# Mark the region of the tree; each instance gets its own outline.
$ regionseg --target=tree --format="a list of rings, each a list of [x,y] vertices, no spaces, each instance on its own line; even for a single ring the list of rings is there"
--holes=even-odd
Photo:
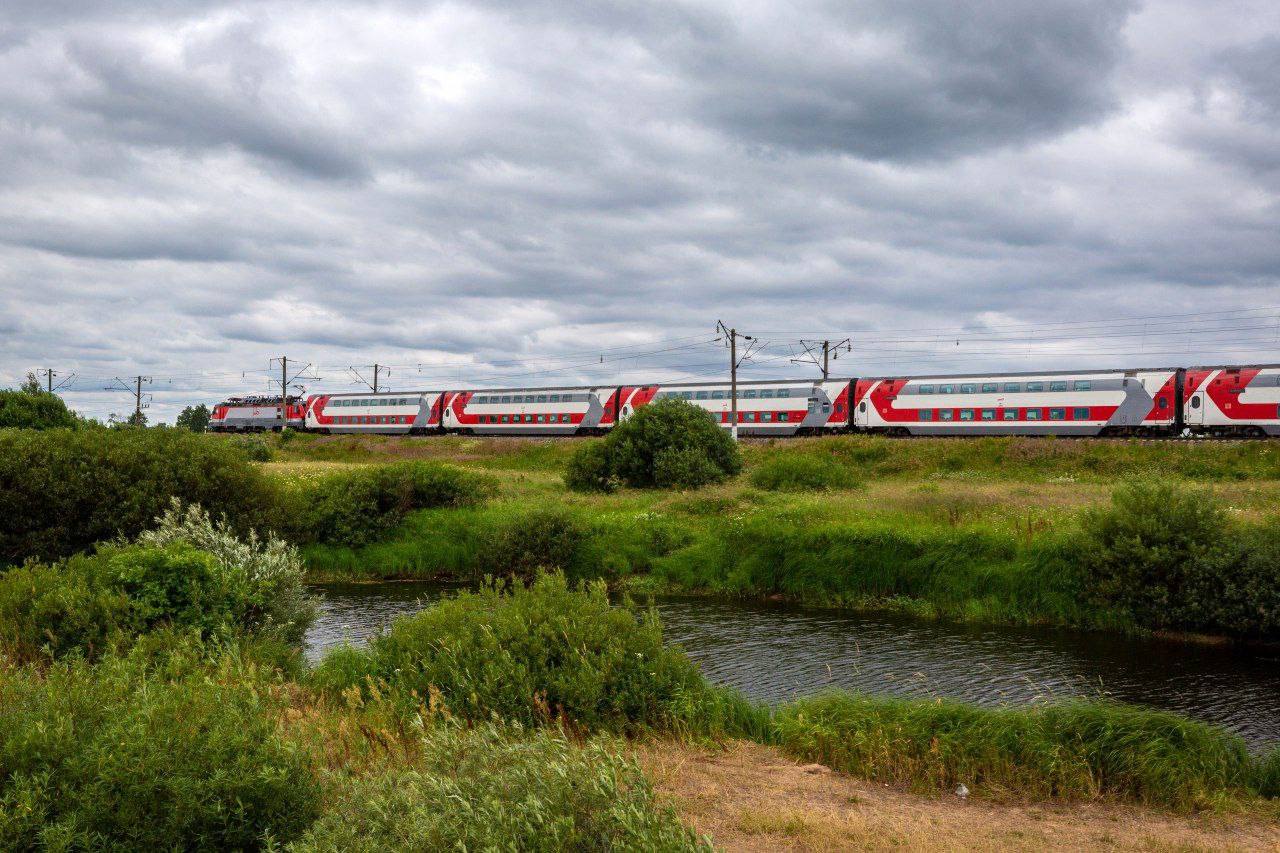
[[[0,391],[0,428],[50,429],[55,428],[74,428],[77,423],[74,414],[69,411],[63,401],[56,395],[37,389],[33,392],[26,390],[33,376],[22,386],[24,390],[14,391],[8,390]]]
[[[176,420],[176,427],[188,429],[193,432],[204,432],[211,418],[210,410],[206,405],[201,404],[197,406],[189,406],[184,408]]]
[[[32,394],[38,394],[45,390],[41,386],[37,377],[34,372],[28,372],[25,380],[21,385],[18,390],[23,393]]]

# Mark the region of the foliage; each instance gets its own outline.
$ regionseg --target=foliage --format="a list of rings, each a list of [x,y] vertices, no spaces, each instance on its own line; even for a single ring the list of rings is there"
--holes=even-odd
[[[142,535],[138,545],[115,544],[52,566],[30,563],[0,576],[0,645],[20,660],[48,656],[57,658],[74,651],[95,659],[112,644],[128,643],[141,634],[166,626],[192,631],[205,638],[227,643],[242,632],[273,636],[290,645],[299,645],[314,616],[314,604],[302,583],[304,570],[296,552],[277,538],[263,543],[252,534],[242,542],[223,524],[213,524],[205,513],[195,506],[183,512],[175,505],[159,522],[159,528]]]
[[[236,530],[270,527],[276,507],[276,492],[260,471],[222,441],[177,430],[56,430],[39,431],[0,431],[0,565],[31,559],[57,560],[100,541],[137,535],[165,510],[172,498],[216,508]]]
[[[206,511],[195,505],[184,508],[177,498],[158,520],[154,529],[143,532],[137,539],[139,545],[161,548],[183,543],[210,555],[216,560],[227,583],[240,602],[235,621],[239,628],[255,633],[275,634],[290,644],[300,645],[316,614],[316,602],[305,586],[305,566],[296,548],[273,534],[261,539],[253,529],[242,538],[224,521],[214,522]]]
[[[779,744],[792,753],[869,779],[949,792],[962,783],[977,793],[1025,799],[1118,797],[1176,808],[1191,808],[1206,802],[1222,790],[1243,790],[1255,772],[1242,739],[1217,728],[1164,712],[1117,704],[1072,702],[1027,708],[982,709],[950,701],[905,700],[835,692],[786,704],[774,715],[774,733]]]
[[[571,514],[557,507],[542,507],[518,516],[492,532],[485,554],[485,569],[495,575],[511,575],[527,580],[534,578],[540,571],[560,571],[572,576],[580,566],[580,560],[591,536],[586,527]]]
[[[1280,746],[1273,746],[1270,750],[1258,756],[1255,761],[1250,785],[1254,792],[1264,797],[1273,798],[1280,798]]]
[[[667,399],[644,406],[614,427],[599,445],[583,445],[570,463],[566,482],[572,489],[598,489],[615,480],[632,487],[666,487],[695,488],[736,475],[741,469],[741,458],[736,444],[705,410],[681,400]]]
[[[175,424],[177,428],[199,433],[205,431],[211,419],[211,412],[206,404],[200,404],[196,406],[188,406],[183,409],[177,418]]]
[[[471,729],[439,724],[426,730],[422,738],[423,755],[412,768],[348,784],[333,807],[305,836],[288,848],[295,853],[323,853],[345,851],[525,850],[530,851],[629,850],[673,851],[711,849],[680,823],[671,807],[660,804],[651,786],[638,767],[598,740],[580,746],[559,733],[546,730],[530,732],[488,724]]]
[[[22,390],[18,391],[0,390],[0,428],[17,428],[43,430],[58,428],[76,428],[77,420],[74,414],[68,410],[62,399],[55,394],[51,394],[37,388],[33,391]]]
[[[1137,624],[1154,629],[1194,630],[1262,637],[1280,634],[1280,535],[1271,527],[1242,528],[1229,520],[1220,503],[1211,495],[1165,483],[1130,482],[1113,492],[1111,506],[1088,511],[1083,518],[1081,560],[1091,598],[1130,613]]]
[[[95,666],[78,659],[53,664],[45,673],[29,668],[0,671],[0,849],[205,849],[258,849],[268,837],[280,843],[297,837],[318,814],[321,795],[307,756],[280,739],[275,726],[280,703],[258,674],[224,667],[203,668],[191,663],[176,675],[155,671],[138,658],[107,658]]]
[[[248,460],[255,462],[271,462],[274,455],[270,444],[264,436],[256,435],[239,435],[226,440],[228,445],[235,448],[243,453]]]
[[[566,486],[573,491],[610,493],[618,488],[618,480],[610,468],[608,449],[603,441],[593,440],[581,445],[568,461],[564,478]]]
[[[517,582],[505,589],[493,583],[474,593],[465,592],[414,615],[395,620],[389,632],[374,639],[368,650],[347,649],[327,656],[312,674],[316,685],[335,693],[376,683],[404,697],[436,695],[452,714],[470,720],[501,719],[531,725],[560,717],[588,729],[631,731],[664,723],[683,694],[707,689],[695,666],[680,651],[664,648],[657,614],[638,615],[627,608],[611,606],[602,582],[573,591],[561,574],[543,575],[528,586]]]
[[[465,471],[456,467],[426,462],[410,462],[388,465],[363,467],[326,474],[294,491],[287,529],[294,541],[339,543],[350,547],[365,544],[399,524],[411,510],[435,507],[464,507],[481,502],[497,492],[497,483],[492,477]]]
[[[771,456],[752,470],[750,476],[751,483],[758,488],[775,491],[825,490],[830,489],[850,489],[860,485],[852,469],[836,460],[811,455],[789,454]]]

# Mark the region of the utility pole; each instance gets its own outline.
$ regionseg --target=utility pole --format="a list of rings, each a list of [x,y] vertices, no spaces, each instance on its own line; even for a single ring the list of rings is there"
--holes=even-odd
[[[791,363],[810,363],[821,369],[823,381],[828,380],[830,372],[829,368],[831,360],[838,360],[839,351],[842,347],[851,352],[851,340],[847,338],[833,344],[830,340],[817,341],[803,340],[799,341],[807,356],[791,359]],[[821,361],[817,355],[816,350],[819,344],[821,345]]]
[[[287,425],[287,391],[289,384],[303,374],[311,365],[307,364],[290,377],[288,371],[289,358],[283,355],[270,361],[280,363],[281,375],[279,380],[281,384],[280,407],[281,430]]]
[[[133,383],[128,383],[116,376],[114,380],[118,385],[106,387],[104,390],[124,391],[134,396],[135,400],[135,410],[132,420],[134,425],[141,426],[143,422],[142,410],[149,407],[150,401],[144,403],[143,398],[142,386],[144,382],[150,384],[153,380],[151,376],[138,375],[131,378]]]
[[[360,382],[370,388],[374,393],[378,393],[379,387],[379,379],[380,375],[384,374],[389,377],[392,374],[390,368],[376,363],[372,365],[372,382],[365,380],[358,370],[355,366],[349,366],[348,371]]]
[[[758,338],[747,335],[739,335],[735,328],[729,328],[721,321],[717,321],[717,333],[725,335],[728,340],[728,346],[730,354],[731,390],[731,435],[734,440],[738,440],[738,409],[737,370],[741,363],[749,359],[759,344]],[[738,336],[749,342],[741,360],[737,356],[737,347],[736,343]]]
[[[72,373],[63,379],[55,386],[53,381],[58,374],[54,368],[45,368],[38,372],[46,377],[47,381],[47,392],[51,394],[69,385],[74,379],[76,374]]]

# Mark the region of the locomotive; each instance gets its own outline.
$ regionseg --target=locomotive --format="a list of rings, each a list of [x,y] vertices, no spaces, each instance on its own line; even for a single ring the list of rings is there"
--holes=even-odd
[[[768,436],[853,432],[904,436],[1047,435],[1092,437],[1201,435],[1227,437],[1280,436],[1280,365],[1221,366],[1163,368],[746,381],[737,383],[737,424],[740,435]],[[733,398],[729,382],[715,382],[317,394],[302,400],[290,397],[282,413],[279,398],[233,398],[214,407],[211,431],[275,431],[287,426],[321,433],[525,435],[560,436],[603,434],[638,409],[659,399],[678,398],[706,410],[722,427],[732,427]]]

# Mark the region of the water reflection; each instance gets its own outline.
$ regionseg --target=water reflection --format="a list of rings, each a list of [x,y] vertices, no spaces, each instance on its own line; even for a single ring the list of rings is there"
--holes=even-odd
[[[834,687],[901,696],[955,698],[983,705],[1018,704],[1050,697],[1099,696],[1172,710],[1229,727],[1256,746],[1280,740],[1280,656],[1264,653],[1053,630],[984,628],[798,608],[793,606],[698,599],[665,599],[657,603],[669,641],[681,644],[712,681],[735,686],[754,698],[775,701]],[[320,619],[308,636],[308,655],[314,659],[326,648],[345,639],[360,643],[397,615],[414,611],[444,594],[440,586],[412,583],[331,585],[317,587],[323,597]]]

